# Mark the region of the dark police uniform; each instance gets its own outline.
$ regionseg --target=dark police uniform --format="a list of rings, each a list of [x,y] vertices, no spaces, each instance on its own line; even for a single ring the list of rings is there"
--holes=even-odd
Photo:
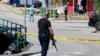
[[[38,28],[39,30],[38,35],[39,41],[41,45],[42,49],[41,54],[41,56],[46,56],[47,55],[47,51],[49,46],[50,40],[49,34],[50,32],[48,28],[51,27],[51,24],[49,20],[44,18],[41,18],[38,22]]]
[[[67,21],[67,16],[68,12],[67,14],[68,9],[68,5],[67,4],[64,10],[65,17],[65,21]]]

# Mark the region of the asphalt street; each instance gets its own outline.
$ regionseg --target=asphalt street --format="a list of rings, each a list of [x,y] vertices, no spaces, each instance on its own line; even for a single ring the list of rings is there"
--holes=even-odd
[[[51,24],[52,22],[52,27],[54,30],[55,36],[72,38],[77,38],[90,39],[94,39],[99,40],[100,38],[100,32],[95,33],[91,33],[96,30],[92,27],[89,27],[88,24],[88,20],[68,20],[67,22],[63,20],[59,20],[52,18],[50,18]],[[59,51],[57,52],[55,48],[53,47],[52,46],[50,42],[50,44],[48,52],[48,55],[46,56],[100,56],[100,43],[93,43],[73,41],[63,40],[57,39],[57,44],[56,42]],[[1,18],[11,21],[24,25],[24,15],[18,15],[11,12],[1,12],[0,10],[0,19]],[[35,53],[40,52],[41,48],[37,37],[39,36],[33,36],[27,35],[27,40],[32,43],[33,43],[33,46],[27,51],[21,53],[19,54],[31,53]],[[27,32],[30,33],[37,34],[38,30],[37,25],[37,21],[42,17],[38,16],[35,16],[34,18],[34,22],[28,22],[29,17],[28,14],[26,19]],[[33,54],[28,56],[40,56],[40,53],[36,54]],[[1,10],[4,10],[2,9],[1,8],[5,8],[0,5],[0,9]]]

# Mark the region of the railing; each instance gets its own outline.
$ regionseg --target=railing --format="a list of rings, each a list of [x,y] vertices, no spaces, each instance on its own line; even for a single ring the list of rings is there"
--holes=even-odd
[[[11,36],[17,32],[21,32],[20,35],[22,35],[22,32],[25,33],[27,32],[27,28],[22,25],[9,21],[4,19],[0,18],[0,32],[4,33],[8,35],[9,35],[10,32],[10,36]],[[26,39],[26,34],[24,34],[24,38]]]
[[[25,43],[27,42],[26,37],[27,37],[26,34],[22,34],[25,33],[27,33],[27,28],[22,25],[9,21],[4,19],[0,18],[0,33],[2,33],[8,36],[9,38],[14,39],[14,41],[17,43],[15,44],[17,47],[17,52],[21,52],[19,51],[20,49],[20,43],[21,43],[25,44],[23,45],[26,46]],[[19,40],[20,36],[23,38],[23,41],[21,41]]]

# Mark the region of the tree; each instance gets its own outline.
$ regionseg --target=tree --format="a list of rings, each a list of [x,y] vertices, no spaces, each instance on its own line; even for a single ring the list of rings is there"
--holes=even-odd
[[[95,0],[96,9],[99,11],[100,14],[100,0]]]
[[[68,0],[63,0],[63,5],[67,4]]]

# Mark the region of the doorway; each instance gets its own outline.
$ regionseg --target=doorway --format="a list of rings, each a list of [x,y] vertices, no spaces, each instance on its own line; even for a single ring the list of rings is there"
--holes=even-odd
[[[86,13],[87,11],[87,0],[82,0],[81,3],[81,4],[83,7],[83,12]]]

